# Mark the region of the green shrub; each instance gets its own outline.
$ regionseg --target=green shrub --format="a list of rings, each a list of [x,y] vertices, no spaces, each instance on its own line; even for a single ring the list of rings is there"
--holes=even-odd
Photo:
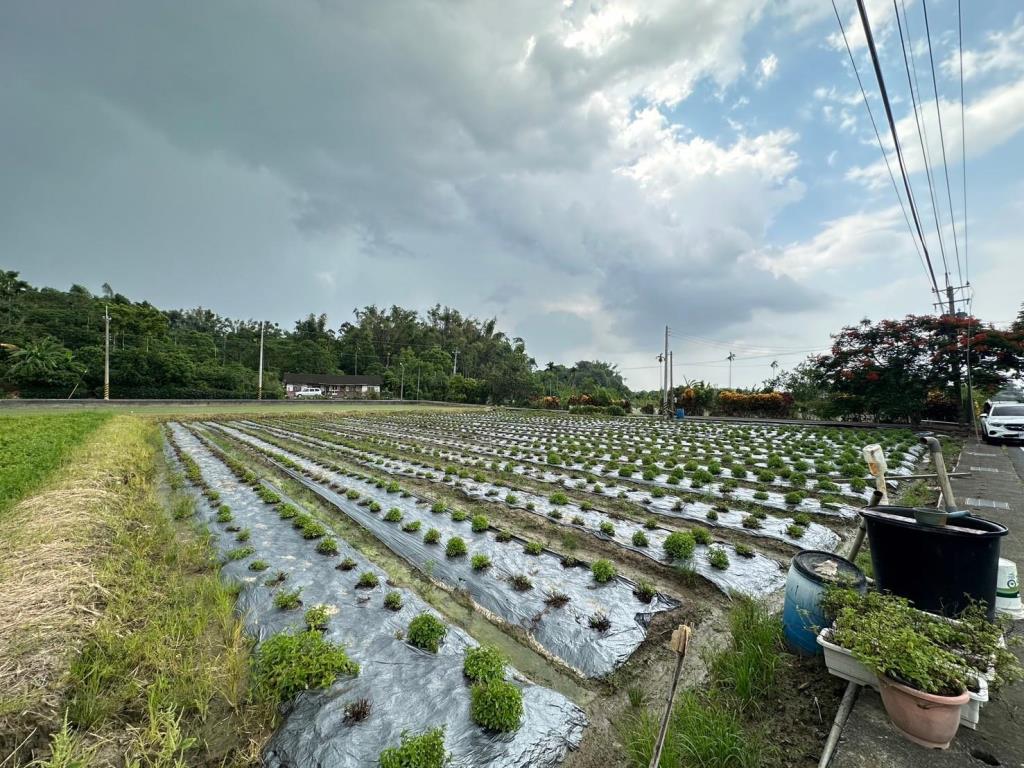
[[[644,527],[649,530],[654,530],[658,528],[659,524],[658,520],[654,518],[650,518],[644,522]]]
[[[599,529],[601,533],[609,537],[613,537],[615,533],[615,527],[611,522],[605,521],[600,524]]]
[[[714,568],[720,570],[726,570],[729,566],[729,560],[727,552],[722,547],[709,547],[707,557],[709,564]]]
[[[573,525],[581,526],[585,525],[585,519],[581,516],[577,515],[572,517],[571,521]]]
[[[448,558],[457,558],[466,555],[468,551],[465,541],[460,537],[454,536],[447,541],[445,553]]]
[[[519,500],[517,496],[512,493],[508,493],[505,498],[506,503],[513,505],[517,504]]]
[[[489,731],[498,732],[508,732],[516,730],[519,726],[523,715],[522,693],[516,685],[502,680],[493,680],[486,683],[479,683],[473,686],[471,693],[471,716],[474,721]]]
[[[385,490],[390,494],[400,492],[401,488],[397,481],[391,481],[387,483]]]
[[[478,514],[473,516],[471,523],[471,531],[479,533],[488,530],[489,526],[489,519],[484,515]]]
[[[327,607],[323,605],[319,605],[311,608],[305,612],[304,617],[307,627],[311,630],[322,631],[326,629],[329,621],[330,615]]]
[[[632,544],[637,547],[647,547],[649,543],[647,537],[643,531],[635,531],[632,537]]]
[[[249,570],[258,572],[267,570],[269,565],[266,561],[260,560],[254,560],[249,564],[248,568]]]
[[[401,593],[397,591],[388,591],[385,596],[383,603],[384,607],[393,611],[399,611],[403,606],[403,601]]]
[[[441,532],[435,528],[430,528],[425,533],[423,537],[424,544],[436,544],[440,542],[441,536]]]
[[[328,687],[341,675],[359,675],[359,666],[347,657],[342,647],[326,641],[321,633],[316,631],[307,631],[294,634],[282,633],[265,640],[257,649],[252,662],[253,671],[252,688],[255,698],[276,707],[290,700],[301,691]]]
[[[603,559],[598,559],[591,565],[591,569],[594,579],[599,583],[605,583],[611,580],[617,575],[617,571],[615,565],[610,561]]]
[[[647,580],[641,580],[637,582],[634,592],[638,599],[645,603],[649,603],[653,601],[657,593],[653,584]]]
[[[766,491],[758,490],[752,495],[756,500],[763,501],[769,499],[769,495]]]
[[[382,506],[378,501],[374,501],[369,504],[369,510],[374,513],[380,512],[382,510]]]
[[[793,491],[785,494],[785,503],[789,505],[795,505],[800,503],[803,499],[803,494],[798,491]]]
[[[566,494],[561,492],[553,492],[549,497],[550,503],[557,505],[564,505],[568,504],[569,500]]]
[[[327,537],[320,540],[317,545],[316,550],[320,554],[332,556],[338,554],[339,550],[337,542],[333,538]]]
[[[447,633],[447,626],[433,615],[428,613],[421,613],[410,622],[406,636],[409,643],[416,647],[435,653],[437,652]]]
[[[712,508],[707,511],[705,516],[707,520],[712,521],[718,521],[718,513],[716,509]]]
[[[531,541],[526,543],[524,546],[524,553],[535,556],[540,555],[543,551],[543,545],[539,542],[535,542]]]
[[[383,519],[388,522],[394,522],[396,523],[402,521],[403,515],[400,509],[396,507],[393,507],[386,513]]]
[[[414,533],[420,530],[422,525],[421,521],[417,520],[413,520],[406,523],[402,526],[402,531],[409,533]]]
[[[744,528],[753,530],[760,529],[762,526],[760,519],[753,514],[749,514],[742,519],[741,523]]]
[[[505,672],[506,658],[498,649],[492,646],[481,645],[467,650],[465,654],[463,670],[465,677],[474,683],[487,682],[494,680],[503,680]]]
[[[336,567],[338,570],[345,571],[349,571],[354,569],[357,565],[356,561],[349,557],[341,561]]]
[[[867,485],[866,481],[860,477],[853,477],[850,482],[851,489],[856,492],[862,492],[866,489]]]
[[[499,542],[504,543],[508,542],[512,540],[512,535],[510,531],[504,530],[499,530],[496,534],[495,539]]]
[[[791,538],[798,539],[802,538],[806,530],[804,526],[794,523],[787,526],[786,531]]]
[[[527,591],[533,588],[532,582],[526,574],[515,574],[510,577],[509,581],[514,590],[519,591]]]
[[[491,559],[485,554],[476,554],[471,557],[471,565],[474,570],[479,571],[485,570],[491,566]]]
[[[403,732],[400,746],[387,748],[382,751],[379,757],[379,768],[441,768],[448,763],[449,756],[444,745],[444,728],[437,728],[416,736],[410,736]]]
[[[443,501],[436,501],[431,507],[431,512],[435,514],[439,514],[443,513],[447,511],[447,504]]]
[[[277,593],[274,598],[274,603],[275,607],[281,610],[291,610],[301,605],[301,588],[291,591],[282,591]]]
[[[363,588],[368,589],[377,587],[379,584],[379,578],[373,571],[365,571],[359,575],[356,585],[357,588]]]
[[[702,545],[708,545],[711,541],[711,535],[708,529],[698,526],[691,530],[691,533],[696,543]]]
[[[243,559],[255,553],[254,547],[246,546],[245,547],[237,548],[231,550],[227,552],[226,556],[229,561],[235,561]]]
[[[233,515],[228,505],[223,504],[218,508],[218,512],[216,518],[217,522],[225,523],[233,520]]]
[[[360,498],[360,494],[357,490],[353,489],[349,489],[346,493],[346,497],[350,500],[356,500]]]
[[[664,551],[673,559],[685,560],[691,557],[695,548],[696,542],[692,534],[688,532],[675,531],[668,536],[663,544]]]
[[[755,554],[754,550],[748,545],[741,543],[737,543],[734,548],[737,555],[746,558],[753,558]]]
[[[292,519],[298,515],[300,511],[297,507],[289,503],[283,503],[278,509],[278,514],[281,519]]]

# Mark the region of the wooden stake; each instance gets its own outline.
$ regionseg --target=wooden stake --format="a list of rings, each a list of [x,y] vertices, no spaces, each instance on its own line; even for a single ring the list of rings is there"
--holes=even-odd
[[[649,766],[649,768],[658,768],[660,761],[677,686],[688,644],[692,631],[687,625],[681,625],[673,631],[669,646],[677,655],[675,670],[672,679],[665,710],[661,722],[658,736]]]

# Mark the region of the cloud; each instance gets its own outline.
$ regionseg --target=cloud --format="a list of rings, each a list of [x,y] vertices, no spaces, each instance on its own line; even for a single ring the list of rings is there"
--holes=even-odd
[[[770,53],[759,61],[756,83],[757,87],[761,87],[774,77],[777,71],[779,61],[777,57],[774,53]]]
[[[865,265],[882,258],[898,261],[904,258],[917,259],[912,240],[907,231],[902,212],[897,205],[883,210],[855,213],[825,222],[819,231],[809,240],[793,243],[781,248],[760,252],[752,261],[776,275],[802,278],[821,272],[835,273],[845,268]]]
[[[1015,73],[1024,71],[1024,14],[1018,14],[1014,19],[1009,29],[988,32],[986,36],[987,47],[979,49],[964,49],[962,64],[964,81],[970,81],[995,72],[1006,72]],[[946,76],[959,81],[961,63],[958,51],[952,51],[948,57],[941,62],[941,67]]]
[[[964,120],[968,139],[967,148],[969,157],[977,157],[1004,143],[1019,133],[1024,127],[1024,77],[1015,81],[995,86],[985,91],[965,106]],[[960,103],[942,99],[939,104],[943,117],[943,128],[947,161],[952,165],[961,159],[961,146]],[[920,147],[913,111],[897,121],[897,131],[907,167],[911,173],[923,171],[926,163]],[[933,168],[942,164],[942,152],[938,144],[939,128],[934,99],[919,103],[920,117],[923,129],[929,138],[929,157]],[[855,166],[848,171],[847,178],[877,188],[890,182],[882,159],[867,166]],[[892,152],[891,135],[887,132],[881,136],[887,151]],[[895,156],[890,160],[895,168]]]

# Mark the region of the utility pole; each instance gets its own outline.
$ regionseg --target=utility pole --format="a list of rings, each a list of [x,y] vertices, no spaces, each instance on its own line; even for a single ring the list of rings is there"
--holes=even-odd
[[[110,326],[109,305],[105,305],[105,312],[104,316],[105,324],[105,350],[104,373],[104,400],[109,400],[110,390],[109,362],[110,360]]]
[[[416,396],[416,400],[418,401],[420,397],[420,386],[421,368],[421,364],[417,366]]]
[[[404,363],[400,363],[401,374],[400,387],[400,400],[404,400]]]
[[[661,353],[659,353],[656,358],[661,365],[662,369],[659,375],[659,410],[664,404],[665,399],[664,382],[664,372],[665,356]]]
[[[459,350],[455,348],[454,354],[453,367],[452,376],[456,375],[457,369],[457,363],[459,354]]]
[[[668,370],[669,360],[668,340],[669,334],[669,326],[666,325],[664,336],[664,355],[663,359],[664,363],[663,378],[663,410],[667,413],[669,396],[668,392],[669,382]]]
[[[258,386],[257,399],[262,400],[263,378],[264,356],[264,324],[261,320],[260,327],[259,367],[258,376]]]
[[[736,356],[731,350],[727,358],[729,362],[729,379],[728,387],[731,391],[732,387],[732,363]]]
[[[673,352],[671,349],[669,352],[669,365],[668,363],[669,377],[668,414],[670,418],[673,416],[674,403],[674,381],[673,358]]]

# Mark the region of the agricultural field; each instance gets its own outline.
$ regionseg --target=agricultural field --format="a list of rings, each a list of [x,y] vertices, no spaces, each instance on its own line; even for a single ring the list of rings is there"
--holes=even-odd
[[[701,764],[695,754],[672,764],[773,766],[814,759],[826,726],[791,702],[765,709],[764,702],[809,676],[821,707],[836,699],[835,685],[783,652],[774,612],[791,556],[804,547],[840,551],[855,530],[857,509],[871,498],[860,446],[873,441],[885,446],[893,478],[912,473],[922,453],[909,430],[853,430],[474,412],[418,411],[346,415],[278,414],[169,421],[165,432],[173,461],[184,468],[198,497],[196,517],[211,529],[228,578],[238,583],[247,632],[262,641],[313,632],[348,660],[318,692],[300,696],[278,722],[265,754],[279,764],[402,765],[398,752],[439,748],[457,765],[598,765],[614,753],[621,764],[646,766],[658,720],[653,705],[666,688],[671,656],[665,648],[666,633],[683,621],[695,627],[702,660],[684,674],[711,684],[685,693],[676,709],[668,742],[683,754],[692,747],[679,733],[699,721],[720,735]],[[490,679],[478,680],[470,670],[481,658],[496,659]],[[800,738],[772,736],[771,726],[788,727],[806,717]]]
[[[44,482],[47,477],[61,466],[76,444],[108,418],[109,414],[93,412],[79,412],[65,415],[49,413],[18,416],[0,416],[0,518],[11,505]]]

